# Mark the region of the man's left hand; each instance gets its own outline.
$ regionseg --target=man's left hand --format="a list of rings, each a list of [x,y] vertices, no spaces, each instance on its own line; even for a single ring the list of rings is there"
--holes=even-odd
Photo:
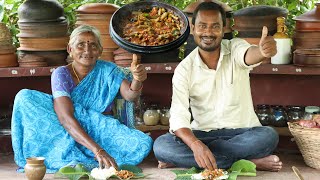
[[[259,49],[263,57],[269,58],[275,55],[276,55],[277,51],[276,42],[272,36],[268,36],[268,30],[266,26],[264,26],[262,30],[262,35],[259,44]]]
[[[142,64],[139,64],[138,56],[135,54],[133,54],[133,57],[130,69],[134,79],[140,82],[142,82],[146,80],[147,78],[147,73]]]

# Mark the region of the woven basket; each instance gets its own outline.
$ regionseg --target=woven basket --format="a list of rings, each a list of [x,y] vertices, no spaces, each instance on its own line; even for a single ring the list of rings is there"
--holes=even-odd
[[[299,125],[296,123],[288,122],[288,126],[291,133],[293,135],[303,157],[306,164],[311,167],[316,169],[320,169],[320,128],[309,128],[303,127]]]

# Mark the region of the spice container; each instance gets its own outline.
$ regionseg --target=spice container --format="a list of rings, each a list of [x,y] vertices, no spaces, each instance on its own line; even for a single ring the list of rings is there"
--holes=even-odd
[[[304,107],[300,106],[287,106],[288,122],[292,122],[302,119],[304,115]]]
[[[316,106],[307,106],[306,105],[304,114],[303,119],[306,120],[311,120],[313,119],[313,115],[319,113],[320,111],[320,107]]]
[[[163,108],[160,113],[160,123],[163,125],[169,125],[170,113],[170,109],[168,108]]]
[[[152,125],[157,125],[159,122],[160,118],[160,114],[157,109],[156,107],[158,106],[155,105],[151,105],[150,108],[149,106],[145,112],[144,111],[143,118],[145,125],[154,126]]]
[[[283,127],[287,126],[287,122],[288,118],[287,114],[284,108],[282,107],[284,106],[276,105],[275,106],[271,106],[272,108],[272,115],[273,117],[270,124],[276,127]]]
[[[271,113],[270,106],[265,104],[259,104],[261,105],[257,105],[256,114],[261,124],[265,126],[270,124],[272,116]]]

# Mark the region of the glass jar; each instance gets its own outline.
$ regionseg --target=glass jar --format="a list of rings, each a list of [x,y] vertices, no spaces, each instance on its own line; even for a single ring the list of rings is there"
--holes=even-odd
[[[273,116],[272,120],[270,124],[276,127],[283,127],[287,126],[288,117],[286,112],[283,106],[279,105],[273,105],[275,106],[271,106],[272,110],[272,116]]]
[[[134,109],[135,121],[135,125],[142,125],[144,124],[143,119],[143,107],[144,99],[142,95],[140,95],[136,100],[134,103]]]
[[[316,106],[307,106],[306,105],[304,114],[303,119],[306,120],[311,120],[313,119],[313,115],[319,113],[320,111],[320,107]]]
[[[160,123],[163,125],[167,125],[165,126],[169,125],[170,113],[170,109],[168,108],[163,108],[160,113]]]
[[[304,113],[304,107],[300,106],[287,106],[288,121],[291,122],[297,121],[303,119]]]
[[[258,106],[257,104],[256,114],[261,124],[265,126],[269,125],[272,117],[271,115],[270,106],[265,104],[259,104]]]
[[[150,106],[150,108],[149,106],[145,112],[144,111],[143,118],[144,124],[149,126],[153,126],[158,124],[160,119],[160,114],[156,108],[154,107],[156,106]]]

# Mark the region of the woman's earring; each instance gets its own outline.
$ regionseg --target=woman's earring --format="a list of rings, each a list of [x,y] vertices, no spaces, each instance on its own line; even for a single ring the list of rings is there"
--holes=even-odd
[[[72,58],[72,54],[68,55]]]

